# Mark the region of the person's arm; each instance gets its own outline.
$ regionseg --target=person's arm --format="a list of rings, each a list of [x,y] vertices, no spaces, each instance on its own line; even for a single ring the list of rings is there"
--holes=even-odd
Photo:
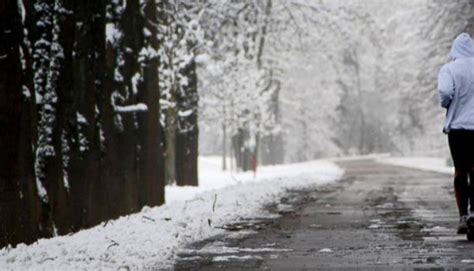
[[[444,66],[440,71],[438,78],[438,91],[441,107],[448,109],[454,96],[454,82],[451,74],[446,66]]]

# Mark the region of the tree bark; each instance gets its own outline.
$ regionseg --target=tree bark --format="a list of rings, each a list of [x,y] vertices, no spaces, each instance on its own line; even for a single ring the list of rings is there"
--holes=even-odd
[[[77,108],[71,112],[69,121],[70,129],[68,133],[75,141],[70,142],[72,162],[70,176],[71,189],[73,197],[76,228],[91,226],[95,225],[107,218],[106,188],[103,183],[100,172],[104,165],[101,159],[100,124],[100,113],[103,108],[99,103],[103,91],[102,86],[104,79],[105,22],[105,6],[103,0],[84,0],[76,3],[76,17],[74,59],[73,67],[74,71],[74,100]]]
[[[222,170],[225,171],[227,170],[227,136],[226,125],[224,122],[222,125],[223,138],[222,141]]]
[[[167,112],[166,121],[166,125],[165,132],[166,136],[165,167],[165,176],[167,184],[171,184],[176,182],[176,143],[177,131],[176,133],[177,127],[177,114],[175,106],[169,106]]]
[[[176,136],[176,181],[178,186],[198,186],[198,137],[199,133],[198,126],[198,96],[196,66],[195,61],[192,61],[180,72],[186,77],[188,82],[187,85],[183,86],[183,90],[177,98],[177,106],[178,112],[181,112],[181,117],[178,113],[178,130]]]
[[[145,205],[152,206],[156,206],[164,203],[164,194],[165,178],[164,173],[163,136],[163,129],[160,123],[160,107],[159,103],[160,97],[160,93],[158,75],[159,62],[157,57],[153,57],[144,60],[141,64],[143,71],[143,83],[137,101],[146,104],[148,108],[147,112],[138,116],[138,124],[140,128],[139,139],[139,175],[138,180],[142,184],[140,188],[140,208]],[[159,44],[157,38],[156,2],[153,0],[146,0],[144,8],[145,23],[144,27],[151,33],[149,37],[145,39],[144,47],[148,46],[154,50],[158,50]]]
[[[67,156],[63,151],[64,146],[63,142],[66,124],[74,114],[73,83],[73,73],[72,64],[74,36],[70,33],[74,33],[75,20],[74,17],[74,0],[60,0],[55,3],[53,19],[54,28],[53,33],[53,46],[51,52],[51,60],[46,91],[49,93],[55,92],[57,96],[57,101],[52,101],[51,105],[55,106],[55,120],[52,124],[53,130],[51,143],[55,151],[55,155],[46,160],[45,171],[45,184],[48,195],[55,228],[58,234],[64,234],[71,231],[71,223],[69,206],[70,202],[68,190],[68,183],[66,179],[67,173],[64,167],[64,162]]]
[[[106,167],[103,173],[104,185],[108,190],[108,219],[112,219],[138,210],[137,164],[137,153],[135,119],[135,113],[122,113],[117,111],[117,106],[124,106],[134,103],[134,99],[130,82],[133,72],[137,67],[133,59],[137,54],[134,42],[135,36],[141,29],[137,31],[135,18],[138,6],[137,0],[128,0],[124,11],[122,4],[114,2],[110,3],[107,23],[113,26],[120,34],[106,44],[106,75],[103,107],[101,112],[104,138],[104,163]]]
[[[0,235],[0,247],[10,244],[14,245],[21,242],[31,243],[44,234],[40,229],[40,206],[35,187],[31,144],[32,138],[30,105],[33,101],[26,91],[22,96],[22,72],[20,56],[20,46],[22,42],[23,29],[17,0],[5,0],[0,3],[0,53],[0,126],[3,131],[0,135],[0,180]]]
[[[136,95],[133,91],[134,88],[132,78],[140,69],[140,65],[138,62],[139,53],[143,45],[143,18],[140,12],[140,7],[139,0],[127,0],[127,4],[122,19],[122,23],[124,39],[124,46],[123,50],[125,63],[123,70],[124,88],[122,88],[122,96],[126,98],[125,105],[137,104],[137,99]],[[121,113],[124,129],[120,136],[120,145],[118,146],[121,153],[120,166],[122,170],[124,179],[124,185],[125,215],[139,210],[139,198],[138,191],[139,187],[138,172],[138,133],[141,133],[137,126],[137,112]]]

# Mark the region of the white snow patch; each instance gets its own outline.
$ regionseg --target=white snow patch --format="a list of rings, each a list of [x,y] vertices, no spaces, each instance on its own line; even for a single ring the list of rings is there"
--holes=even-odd
[[[131,78],[132,84],[132,90],[135,95],[138,94],[138,84],[141,79],[141,77],[140,73],[136,72],[138,73],[135,73],[133,77]]]
[[[54,237],[58,236],[58,231],[56,226],[53,222],[53,236],[56,236]]]
[[[199,64],[205,64],[209,62],[210,58],[208,54],[200,54],[195,57],[195,62]]]
[[[143,33],[146,38],[149,38],[152,34],[150,31],[147,27],[144,27],[143,32]]]
[[[183,111],[178,111],[178,116],[181,117],[189,117],[193,112],[193,110],[191,109]]]
[[[139,61],[141,62],[147,60],[153,59],[158,57],[159,55],[159,54],[153,47],[149,46],[142,48],[139,53]]]
[[[140,112],[147,112],[148,110],[148,108],[146,104],[142,103],[138,103],[138,104],[123,106],[116,106],[115,109],[116,112],[121,113]]]
[[[77,112],[76,113],[77,121],[78,123],[87,125],[88,123],[86,119],[81,113]]]
[[[67,192],[69,192],[70,187],[69,186],[69,180],[68,175],[66,171],[64,171],[63,174],[64,175],[63,178],[63,183]]]
[[[326,161],[315,161],[297,164],[259,168],[256,179],[252,173],[231,174],[220,170],[220,158],[202,156],[199,160],[200,187],[166,187],[166,204],[160,207],[144,208],[141,212],[120,218],[71,235],[39,240],[35,243],[28,246],[21,244],[14,249],[4,248],[0,250],[0,270],[10,269],[33,270],[71,270],[116,270],[120,267],[126,267],[131,270],[156,269],[170,268],[174,262],[177,252],[188,244],[225,233],[220,227],[243,218],[262,217],[274,217],[275,215],[264,209],[264,205],[276,202],[291,188],[308,188],[332,182],[340,178],[343,172],[334,163]],[[218,261],[248,259],[223,256],[214,260]],[[254,250],[248,249],[249,253],[266,250],[263,248]],[[240,231],[234,238],[241,236],[247,231]]]
[[[329,248],[322,248],[324,249],[320,249],[319,252],[322,253],[333,253],[333,250]]]
[[[25,98],[27,99],[31,98],[31,93],[29,89],[27,88],[29,87],[23,86],[23,88],[21,89],[23,89],[22,93]]]
[[[23,0],[17,0],[18,4],[19,13],[20,13],[22,20],[23,25],[25,22],[26,15],[25,8],[23,2]]]
[[[36,92],[35,91],[36,103],[37,104],[42,104],[43,102],[43,97],[40,93]]]
[[[48,203],[48,197],[47,192],[42,183],[37,176],[36,181],[37,191],[38,195],[42,202],[47,203]]]
[[[114,80],[117,82],[123,82],[123,80],[124,80],[122,75],[118,67],[116,67],[114,71]]]
[[[107,23],[106,26],[106,41],[111,43],[115,45],[122,37],[122,34],[120,30],[116,28],[115,24],[113,23]]]
[[[188,86],[189,82],[189,81],[188,77],[184,76],[183,75],[180,79],[180,84],[183,88],[184,87]]]
[[[278,189],[286,185],[290,186],[315,185],[331,182],[343,175],[343,171],[331,162],[322,160],[286,165],[259,167],[255,179],[252,172],[239,173],[227,172],[221,170],[221,157],[199,157],[199,187],[180,187],[172,185],[166,187],[166,202],[189,200],[201,193],[230,186],[243,184],[256,185],[264,191],[255,191],[265,193],[265,189],[270,193],[273,189],[261,187],[259,183],[271,181],[279,186]],[[244,204],[245,201],[237,199],[236,204]],[[299,181],[292,183],[290,179],[299,179]]]
[[[474,259],[464,259],[460,261],[462,262],[460,263],[474,263]]]

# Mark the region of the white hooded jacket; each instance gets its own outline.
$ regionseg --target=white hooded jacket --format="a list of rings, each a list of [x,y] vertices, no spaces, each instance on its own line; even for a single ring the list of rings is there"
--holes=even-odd
[[[451,130],[474,130],[474,42],[468,34],[462,33],[454,40],[450,54],[452,61],[441,68],[438,78],[438,91],[440,102],[442,107],[447,109],[446,118],[443,131],[448,134]]]

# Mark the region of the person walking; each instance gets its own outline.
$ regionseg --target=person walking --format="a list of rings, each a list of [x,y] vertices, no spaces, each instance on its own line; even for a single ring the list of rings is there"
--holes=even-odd
[[[468,207],[471,215],[474,215],[474,43],[471,37],[466,33],[462,33],[454,40],[450,54],[451,61],[443,66],[439,72],[438,81],[438,92],[441,106],[447,109],[443,132],[447,134],[451,154],[455,169],[454,178],[454,186],[455,196],[460,217],[457,232],[459,234],[466,234],[468,229],[467,224],[469,216]]]

